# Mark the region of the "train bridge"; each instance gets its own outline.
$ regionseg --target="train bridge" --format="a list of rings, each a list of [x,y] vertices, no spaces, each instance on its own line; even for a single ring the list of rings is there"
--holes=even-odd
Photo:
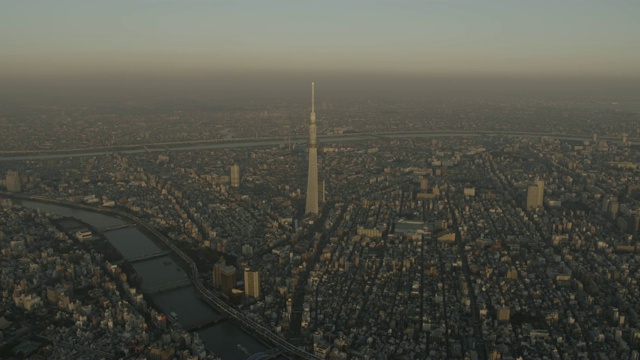
[[[98,232],[103,233],[110,231],[118,230],[133,227],[135,227],[135,224],[127,223],[123,223],[125,224],[121,224],[104,227],[96,229]]]
[[[188,331],[193,331],[201,329],[209,326],[214,325],[224,320],[229,318],[229,316],[225,314],[218,314],[213,317],[214,318],[205,319],[201,321],[191,324],[187,327],[184,329]]]
[[[191,285],[191,280],[187,278],[181,280],[146,288],[143,287],[143,292],[149,294],[155,294],[173,290],[181,288],[186,286]]]
[[[165,256],[169,254],[169,251],[162,251],[154,253],[141,255],[142,256],[135,257],[127,260],[127,262],[131,263],[131,264],[144,261],[149,260],[156,258]]]

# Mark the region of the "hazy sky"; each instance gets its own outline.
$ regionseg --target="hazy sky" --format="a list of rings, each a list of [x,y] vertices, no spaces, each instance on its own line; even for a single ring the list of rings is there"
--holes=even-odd
[[[469,0],[366,1],[362,0],[242,0],[208,1],[59,0],[53,1],[3,0],[0,7],[0,75],[23,76],[73,75],[126,73],[175,75],[205,73],[214,74],[272,71],[333,72],[438,75],[576,75],[640,77],[640,0]]]

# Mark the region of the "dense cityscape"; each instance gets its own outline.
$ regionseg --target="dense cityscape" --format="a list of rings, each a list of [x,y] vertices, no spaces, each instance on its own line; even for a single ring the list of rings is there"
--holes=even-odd
[[[1,278],[1,356],[32,358],[195,358],[466,359],[637,359],[640,351],[638,234],[640,226],[639,113],[611,108],[554,103],[506,102],[463,107],[419,105],[407,112],[375,103],[354,113],[318,106],[318,214],[306,212],[308,149],[304,135],[308,106],[263,110],[231,110],[161,118],[164,127],[138,127],[144,115],[116,116],[122,123],[106,139],[104,130],[88,135],[86,129],[99,129],[104,113],[65,109],[46,131],[57,132],[56,143],[37,142],[38,120],[50,113],[5,116],[1,122],[14,133],[3,142],[2,173]],[[223,326],[236,326],[242,335],[215,336],[232,344],[226,347],[207,338],[207,332]],[[190,290],[198,312],[192,315],[175,305]],[[110,218],[103,221],[67,213],[73,209]],[[152,250],[135,249],[138,234],[149,241]],[[21,123],[26,134],[9,123]]]
[[[378,0],[374,1],[58,0],[54,1],[4,1],[0,7],[0,360],[640,360],[640,21],[640,1]]]

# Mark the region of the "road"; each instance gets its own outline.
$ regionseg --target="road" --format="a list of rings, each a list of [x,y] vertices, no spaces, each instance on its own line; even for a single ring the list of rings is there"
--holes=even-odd
[[[462,266],[466,281],[469,287],[469,293],[471,305],[471,310],[476,348],[478,357],[479,360],[483,360],[487,359],[487,353],[482,332],[482,323],[480,317],[476,294],[473,285],[468,258],[465,248],[465,244],[462,238],[458,217],[459,216],[454,207],[450,205],[452,210],[453,229],[454,229],[456,237],[456,243],[458,247],[459,254],[462,260]],[[451,201],[447,197],[447,202],[451,205]]]
[[[305,292],[307,285],[311,269],[312,270],[322,254],[324,248],[328,241],[330,234],[334,234],[342,219],[337,219],[329,231],[325,231],[321,236],[317,249],[313,254],[311,259],[300,276],[294,290],[292,298],[292,310],[289,333],[289,339],[302,344],[301,333],[301,326]],[[314,226],[309,229],[307,236],[313,238],[317,232],[321,232],[326,222],[328,214],[333,206],[332,202],[324,205],[325,212],[322,213],[320,218],[315,220]],[[343,214],[346,210],[346,205],[341,212]]]

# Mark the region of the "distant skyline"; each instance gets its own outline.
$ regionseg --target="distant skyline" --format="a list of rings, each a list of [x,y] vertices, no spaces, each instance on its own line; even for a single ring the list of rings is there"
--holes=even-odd
[[[413,76],[551,76],[640,78],[640,22],[636,19],[640,11],[640,1],[604,1],[506,1],[499,0],[467,1],[448,0],[430,1],[300,1],[286,0],[218,1],[120,1],[62,1],[4,1],[0,15],[0,77],[18,78],[77,77],[115,74],[151,76],[216,75],[280,72],[319,74],[328,73],[375,74]]]

